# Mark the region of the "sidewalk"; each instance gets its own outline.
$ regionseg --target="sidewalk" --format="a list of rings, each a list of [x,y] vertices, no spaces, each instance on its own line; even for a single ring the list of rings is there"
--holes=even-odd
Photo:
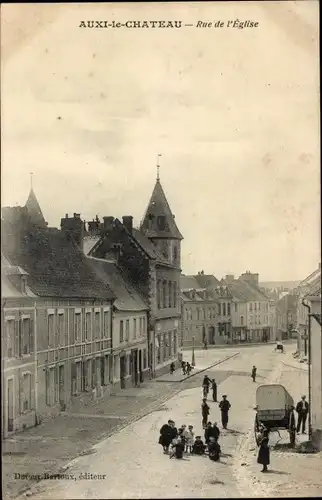
[[[60,472],[66,464],[81,454],[92,454],[92,446],[160,407],[168,399],[181,391],[183,387],[180,383],[174,384],[170,382],[157,383],[157,379],[152,381],[147,381],[138,388],[120,390],[95,401],[84,403],[77,398],[65,413],[38,426],[17,434],[12,438],[2,442],[2,482],[4,494],[2,498],[7,499],[16,497],[29,488],[38,479],[21,476],[22,474],[35,476],[47,473],[54,474]],[[212,362],[206,366],[209,357],[195,356],[198,369],[207,369],[211,364],[223,361],[225,356],[216,357],[212,356]]]
[[[169,373],[157,378],[155,382],[175,382],[179,383],[184,381],[200,373],[204,372],[213,367],[239,355],[239,352],[232,352],[228,355],[225,355],[225,353],[212,353],[213,363],[209,365],[209,359],[206,365],[205,362],[196,352],[195,358],[196,364],[192,371],[190,375],[183,375],[181,368],[179,368],[172,374]],[[188,361],[188,357],[184,356],[184,360]],[[191,358],[189,356],[189,362],[191,362]]]

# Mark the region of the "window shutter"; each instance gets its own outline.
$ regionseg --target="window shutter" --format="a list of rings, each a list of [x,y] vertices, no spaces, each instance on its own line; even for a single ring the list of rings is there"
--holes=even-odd
[[[15,357],[20,357],[21,355],[21,349],[20,351],[21,341],[20,337],[21,331],[20,324],[20,320],[16,320],[15,323],[14,327],[15,335]]]
[[[24,399],[23,386],[23,382],[21,374],[21,370],[19,370],[18,375],[19,393],[19,402],[20,414],[22,414],[24,410],[23,408],[24,404]]]
[[[35,323],[33,319],[31,317],[29,324],[30,329],[29,334],[29,353],[33,353],[35,352],[34,339],[34,327]]]

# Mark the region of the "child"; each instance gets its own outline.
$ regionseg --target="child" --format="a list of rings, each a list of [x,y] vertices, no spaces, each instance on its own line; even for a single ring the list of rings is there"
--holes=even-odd
[[[189,424],[187,434],[186,451],[188,453],[192,453],[193,446],[194,442],[194,437],[193,426]]]
[[[172,441],[172,445],[171,450],[169,457],[170,459],[174,457],[178,459],[183,459],[184,445],[181,438],[179,437],[178,437]]]
[[[196,436],[195,442],[194,442],[192,450],[192,453],[198,455],[203,455],[205,452],[205,446],[201,438],[201,436]]]
[[[208,447],[209,459],[213,461],[219,461],[220,458],[221,448],[216,439],[212,436],[211,435],[210,440]]]
[[[181,429],[180,435],[183,445],[186,447],[187,442],[189,434],[186,428],[186,425],[182,425]]]

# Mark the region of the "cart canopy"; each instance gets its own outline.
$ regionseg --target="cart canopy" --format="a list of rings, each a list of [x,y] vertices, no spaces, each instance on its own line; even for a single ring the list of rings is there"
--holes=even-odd
[[[269,410],[284,410],[294,405],[294,400],[288,392],[283,385],[275,384],[268,384],[266,385],[261,385],[257,388],[256,395],[256,403],[258,411]]]

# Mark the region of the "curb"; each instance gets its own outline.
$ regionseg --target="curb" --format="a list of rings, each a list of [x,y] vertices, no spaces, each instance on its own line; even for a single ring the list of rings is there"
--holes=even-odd
[[[195,372],[190,375],[178,380],[173,381],[169,380],[160,380],[156,379],[155,382],[162,383],[172,383],[174,384],[183,382],[195,376],[208,370],[213,367],[218,365],[226,361],[235,357],[241,353],[237,352],[232,355],[228,356],[227,356],[221,360],[215,362],[207,367],[202,369]]]
[[[309,365],[305,365],[302,367],[303,366],[299,366],[291,364],[290,364],[284,361],[281,361],[284,365],[298,370],[302,370],[303,371],[308,372],[309,367],[307,366]]]

